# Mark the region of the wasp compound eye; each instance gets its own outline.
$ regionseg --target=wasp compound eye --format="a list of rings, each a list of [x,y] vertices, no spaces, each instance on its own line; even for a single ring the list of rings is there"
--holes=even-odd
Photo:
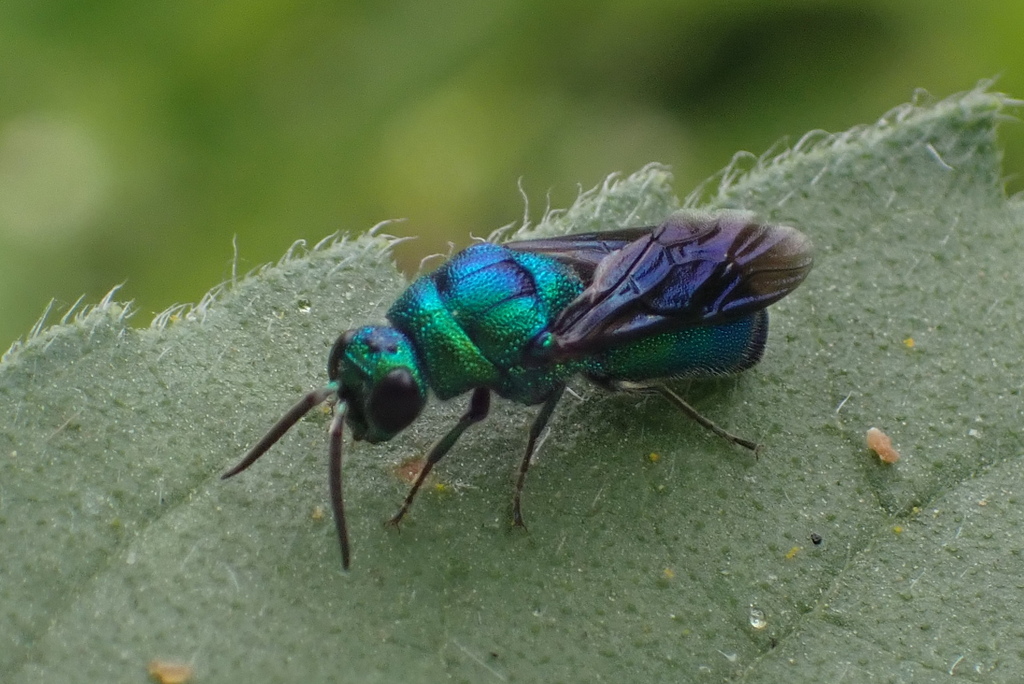
[[[328,358],[328,379],[333,382],[340,378],[342,361],[347,349],[354,339],[358,329],[354,329],[346,332],[339,336],[332,348]]]
[[[365,407],[366,416],[372,424],[376,426],[381,433],[398,434],[416,419],[424,407],[426,398],[422,393],[411,372],[405,368],[395,368],[375,384]]]

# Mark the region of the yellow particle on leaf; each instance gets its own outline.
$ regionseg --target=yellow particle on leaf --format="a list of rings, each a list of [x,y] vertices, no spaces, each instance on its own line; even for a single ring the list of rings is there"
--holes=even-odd
[[[866,441],[868,448],[875,452],[882,461],[889,464],[896,463],[900,457],[899,453],[893,448],[891,440],[886,434],[877,428],[872,427],[867,430],[866,437]]]
[[[794,546],[789,550],[785,556],[786,559],[789,560],[793,559],[800,551],[802,547]]]
[[[894,533],[898,535],[902,533],[904,529],[901,525],[896,525],[892,528]]]
[[[664,578],[667,579],[673,579],[675,575],[674,576],[674,571],[670,568],[665,568],[662,573]]]
[[[908,348],[909,349],[913,349],[915,346],[915,342],[913,338],[909,337],[904,340],[903,341],[904,346]]]
[[[192,677],[194,672],[192,667],[187,664],[168,661],[156,660],[152,660],[148,665],[148,673],[154,680],[160,684],[186,684]]]
[[[655,463],[659,461],[661,457],[658,453],[653,452],[649,454],[648,458],[650,462]]]

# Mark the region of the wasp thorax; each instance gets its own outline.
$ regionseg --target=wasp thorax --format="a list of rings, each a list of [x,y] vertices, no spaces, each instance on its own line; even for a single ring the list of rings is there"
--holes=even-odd
[[[417,418],[426,403],[427,387],[420,371],[417,358],[411,342],[402,332],[390,327],[368,326],[347,331],[338,338],[329,356],[328,374],[332,382],[337,383],[339,399],[348,405],[347,422],[355,439],[373,443],[386,441],[397,435]]]

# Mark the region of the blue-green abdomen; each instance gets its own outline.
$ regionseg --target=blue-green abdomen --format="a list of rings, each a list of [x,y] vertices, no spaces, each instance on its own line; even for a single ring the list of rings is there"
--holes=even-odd
[[[740,372],[756,364],[763,354],[768,331],[768,313],[761,310],[726,324],[688,327],[680,330],[653,335],[606,351],[594,357],[594,366],[586,374],[600,384],[614,384],[618,382],[643,382],[660,378],[703,377]]]

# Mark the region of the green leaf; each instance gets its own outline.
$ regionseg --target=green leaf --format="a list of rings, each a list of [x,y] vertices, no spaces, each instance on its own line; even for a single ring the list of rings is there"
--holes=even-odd
[[[813,135],[783,153],[726,169],[712,193],[692,195],[686,203],[752,209],[770,221],[798,224],[817,244],[816,268],[797,292],[774,307],[769,351],[760,366],[736,378],[687,385],[680,389],[707,417],[764,445],[760,461],[709,434],[654,397],[608,396],[580,382],[562,403],[523,498],[529,533],[509,528],[511,482],[534,410],[499,401],[485,427],[475,426],[436,470],[436,480],[418,499],[400,533],[382,528],[407,488],[395,468],[424,451],[463,411],[466,399],[433,405],[407,433],[384,445],[346,444],[346,499],[354,551],[352,572],[343,573],[326,500],[325,412],[309,415],[250,470],[227,482],[218,478],[302,392],[324,384],[324,359],[338,332],[379,318],[405,284],[390,264],[388,237],[329,240],[213,291],[202,303],[162,313],[148,330],[127,326],[127,307],[107,299],[46,329],[41,324],[0,363],[0,679],[6,682],[143,681],[150,659],[191,663],[200,682],[357,682],[832,681],[929,681],[953,674],[980,681],[1010,681],[1024,669],[1019,615],[1024,614],[1024,509],[1021,426],[1024,205],[1002,193],[995,128],[1017,102],[980,89],[941,102],[900,107],[876,124],[833,136]],[[676,207],[667,171],[654,165],[583,195],[569,211],[547,215],[537,234],[654,223]],[[903,458],[884,466],[865,448],[864,433],[874,425],[891,434]]]

